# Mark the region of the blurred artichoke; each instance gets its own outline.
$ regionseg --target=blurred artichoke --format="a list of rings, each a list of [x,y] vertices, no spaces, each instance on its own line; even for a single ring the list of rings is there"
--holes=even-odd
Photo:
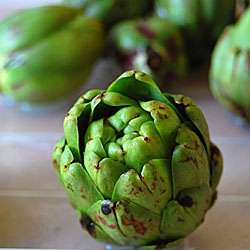
[[[69,95],[77,90],[82,86],[89,75],[96,60],[103,53],[104,47],[104,35],[103,28],[100,22],[93,18],[86,17],[77,9],[64,6],[44,6],[25,10],[8,17],[0,23],[0,35],[1,39],[0,48],[0,87],[5,95],[10,96],[19,101],[23,101],[31,103],[44,103],[57,101]]]
[[[187,69],[186,58],[184,51],[182,38],[177,28],[172,24],[156,16],[149,17],[123,21],[114,26],[110,33],[108,41],[112,55],[115,54],[118,64],[120,64],[123,70],[139,70],[150,74],[154,79],[160,83],[165,83],[171,78],[179,77],[184,75]]]
[[[250,39],[249,35],[250,25],[250,6],[241,17],[236,24],[226,27],[218,40],[212,55],[209,74],[211,90],[213,94],[225,107],[231,111],[238,117],[237,121],[244,124],[250,122]]]
[[[164,18],[179,27],[185,40],[186,49],[190,63],[190,64],[195,66],[205,59],[218,36],[226,25],[233,23],[234,19],[235,5],[235,0],[155,0],[155,11],[160,17]]]
[[[53,155],[53,164],[58,177],[66,191],[73,207],[77,210],[80,222],[90,235],[99,240],[118,245],[163,247],[175,245],[202,223],[207,210],[211,207],[216,198],[216,189],[222,172],[222,158],[219,150],[210,140],[206,121],[201,111],[190,98],[182,95],[173,95],[162,93],[153,80],[147,74],[137,71],[126,71],[105,90],[91,90],[80,97],[65,117],[64,124],[64,135],[55,145]]]
[[[109,28],[116,23],[120,21],[125,19],[129,19],[138,16],[143,16],[152,11],[153,5],[153,0],[108,0],[63,0],[64,4],[68,6],[80,7],[84,9],[84,13],[88,16],[92,16],[98,18],[104,23],[107,28]]]

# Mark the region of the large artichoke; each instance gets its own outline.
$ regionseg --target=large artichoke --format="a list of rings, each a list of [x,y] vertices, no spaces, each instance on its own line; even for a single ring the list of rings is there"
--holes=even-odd
[[[250,39],[249,35],[250,25],[250,6],[248,9],[243,13],[241,17],[235,25],[227,26],[221,35],[214,49],[211,60],[209,77],[211,90],[216,99],[237,116],[237,121],[241,123],[241,124],[250,123],[250,51]]]
[[[118,245],[163,247],[175,245],[201,224],[207,211],[213,204],[216,197],[216,191],[222,169],[222,158],[219,150],[210,140],[206,121],[201,111],[190,98],[180,95],[163,94],[152,79],[147,74],[137,71],[127,71],[111,84],[107,90],[91,90],[80,97],[65,117],[64,124],[64,135],[55,145],[53,155],[53,164],[58,177],[66,191],[73,207],[77,210],[82,227],[87,230],[89,234],[98,240]]]
[[[42,103],[53,102],[65,97],[79,89],[84,83],[90,74],[93,65],[99,56],[103,53],[104,47],[104,34],[102,24],[94,18],[86,17],[77,9],[59,5],[57,6],[45,6],[33,8],[21,11],[10,16],[3,20],[0,24],[0,35],[1,39],[0,48],[0,87],[5,95],[10,96],[19,101],[23,101],[31,103]]]
[[[108,39],[111,53],[115,54],[117,61],[121,66],[123,70],[129,70],[136,69],[148,73],[157,81],[163,83],[170,79],[182,76],[186,73],[187,67],[186,55],[184,49],[183,41],[179,31],[174,25],[165,20],[154,15],[150,17],[127,20],[119,23],[112,28]]]

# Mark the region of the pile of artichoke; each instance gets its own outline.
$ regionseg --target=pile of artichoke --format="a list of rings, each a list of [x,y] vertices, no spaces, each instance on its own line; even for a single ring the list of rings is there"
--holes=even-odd
[[[211,90],[216,99],[236,116],[236,122],[242,125],[250,123],[250,39],[249,35],[250,25],[250,7],[248,7],[242,15],[235,25],[231,25],[226,27],[217,42],[212,55],[209,76]]]
[[[131,0],[64,0],[61,2],[67,6],[73,7],[77,7],[82,8],[85,15],[89,16],[94,17],[102,21],[106,28],[109,29],[117,23],[123,20],[127,19],[131,19],[135,17],[144,16],[151,12],[154,4],[154,0],[135,0],[137,1]]]
[[[159,16],[173,24],[180,30],[185,42],[185,50],[191,67],[197,66],[197,65],[202,63],[210,53],[217,38],[225,26],[234,22],[235,4],[235,0],[155,0],[155,10],[158,16]]]
[[[196,229],[204,220],[205,215],[216,199],[217,189],[222,170],[222,157],[220,151],[210,140],[206,121],[201,111],[191,99],[187,96],[162,93],[150,76],[140,71],[127,71],[118,78],[105,90],[90,90],[80,97],[66,115],[64,122],[64,135],[55,145],[53,155],[53,162],[56,173],[69,198],[72,205],[76,210],[83,228],[93,237],[98,240],[115,245],[140,247],[147,246],[154,248],[170,247],[176,244]]]
[[[45,6],[24,10],[8,17],[0,23],[0,89],[3,94],[20,102],[27,102],[31,104],[41,104],[54,102],[63,99],[71,94],[75,93],[83,86],[90,75],[97,60],[105,56],[115,58],[122,71],[131,69],[141,70],[148,73],[163,86],[167,80],[180,77],[187,73],[193,57],[197,58],[196,53],[202,51],[202,59],[208,48],[202,39],[206,30],[206,40],[211,41],[210,37],[215,38],[223,25],[231,23],[233,17],[232,12],[232,0],[220,0],[220,4],[216,5],[216,0],[168,0],[164,1],[156,0],[63,0],[61,5]],[[218,14],[221,18],[215,18]]]
[[[164,37],[170,37],[173,33],[167,34],[169,30],[168,26],[172,25],[171,29],[175,29],[179,31],[184,41],[184,49],[183,54],[187,57],[188,65],[192,67],[203,62],[210,51],[215,41],[225,25],[233,23],[235,10],[235,0],[148,0],[144,1],[122,0],[65,0],[62,2],[68,6],[80,7],[83,8],[85,14],[89,16],[95,17],[102,21],[109,30],[114,28],[120,35],[126,26],[134,26],[134,30],[138,24],[144,22],[149,32],[154,35],[154,29],[151,30],[150,19],[155,16],[159,17],[165,21],[167,28],[165,31],[161,31]],[[122,34],[119,43],[115,39],[112,43],[115,49],[124,53],[124,52],[132,41],[130,50],[124,55],[127,55],[133,49],[135,53],[146,47],[152,45],[147,43],[142,45],[140,42],[137,43],[136,38],[129,30],[125,30],[127,34],[126,38]],[[160,46],[164,47],[169,42],[161,40]],[[164,59],[165,52],[161,53],[156,51]],[[174,46],[178,48],[178,41]],[[182,46],[178,49],[182,51]],[[135,48],[136,42],[138,47]],[[125,23],[128,19],[128,24]],[[157,37],[157,31],[155,35]]]

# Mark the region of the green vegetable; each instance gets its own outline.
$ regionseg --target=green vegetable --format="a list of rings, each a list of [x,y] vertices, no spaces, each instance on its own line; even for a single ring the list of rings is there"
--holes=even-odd
[[[95,62],[99,56],[101,56],[104,50],[104,43],[105,39],[102,25],[96,19],[84,16],[79,9],[72,8],[58,5],[59,6],[44,6],[25,10],[8,17],[0,23],[0,35],[1,39],[0,48],[0,87],[5,95],[13,97],[16,101],[23,101],[31,103],[45,103],[57,101],[69,95],[82,87],[90,73]]]
[[[90,90],[77,100],[66,116],[64,122],[64,135],[55,145],[53,155],[53,162],[56,173],[67,193],[73,207],[77,210],[82,227],[92,236],[98,240],[117,245],[162,247],[175,245],[199,226],[203,221],[206,213],[216,199],[217,187],[222,172],[222,157],[220,151],[210,140],[206,121],[201,111],[190,98],[182,95],[173,95],[162,93],[150,76],[140,71],[127,71],[118,78],[105,90]]]
[[[235,25],[227,26],[221,35],[216,45],[212,55],[209,77],[211,90],[216,99],[237,117],[237,121],[241,124],[250,123],[250,48],[250,39],[248,34],[250,29],[250,8],[249,6]]]
[[[111,30],[109,40],[108,38],[111,53],[115,54],[118,64],[120,64],[123,70],[139,70],[147,73],[153,76],[154,79],[161,83],[165,83],[166,79],[170,79],[182,76],[186,73],[187,69],[186,55],[184,54],[183,41],[178,29],[172,24],[163,19],[156,16],[152,16],[150,17],[123,21],[114,26]]]
[[[185,40],[186,50],[191,66],[198,64],[206,58],[220,33],[225,26],[234,22],[235,0],[155,0],[155,11],[158,15],[179,27]]]

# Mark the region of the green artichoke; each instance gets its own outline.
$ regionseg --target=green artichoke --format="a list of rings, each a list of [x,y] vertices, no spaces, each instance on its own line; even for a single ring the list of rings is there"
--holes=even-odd
[[[182,76],[187,72],[187,64],[186,57],[183,46],[183,41],[178,29],[172,24],[163,19],[156,16],[150,16],[152,17],[127,20],[119,23],[112,28],[109,36],[108,43],[111,49],[109,50],[114,54],[123,71],[134,69],[148,73],[157,81],[161,83],[165,83],[170,79]]]
[[[221,35],[214,49],[211,60],[209,76],[211,91],[217,100],[234,114],[236,115],[237,121],[241,124],[250,123],[250,39],[248,33],[250,29],[250,6],[248,9],[243,13],[241,17],[235,25],[227,26]]]
[[[84,13],[88,16],[92,16],[98,18],[104,23],[107,28],[109,28],[116,23],[120,21],[125,19],[129,19],[138,16],[143,16],[152,11],[153,5],[153,0],[108,0],[64,0],[64,4],[68,6],[80,7],[84,9]]]
[[[163,18],[164,18],[179,27],[185,40],[186,51],[191,65],[201,64],[199,63],[206,58],[222,30],[225,26],[234,22],[235,0],[155,0],[155,10],[156,14]]]
[[[96,19],[84,16],[79,9],[72,8],[64,6],[45,6],[28,9],[14,14],[0,22],[0,35],[1,39],[0,48],[0,88],[5,95],[12,97],[16,100],[28,102],[32,104],[53,102],[61,99],[69,95],[79,89],[84,83],[91,72],[93,66],[98,57],[101,56],[104,50],[104,34],[102,24]]]
[[[132,246],[149,246],[153,248],[168,247],[176,244],[193,231],[203,222],[206,212],[213,204],[216,198],[216,191],[222,170],[222,157],[220,151],[210,140],[206,121],[201,111],[190,98],[182,95],[173,95],[162,93],[150,76],[140,71],[126,71],[105,90],[90,90],[77,100],[75,104],[66,115],[64,122],[64,136],[56,143],[53,153],[53,162],[56,173],[67,193],[73,207],[77,210],[82,227],[92,236],[96,239],[110,244]]]

